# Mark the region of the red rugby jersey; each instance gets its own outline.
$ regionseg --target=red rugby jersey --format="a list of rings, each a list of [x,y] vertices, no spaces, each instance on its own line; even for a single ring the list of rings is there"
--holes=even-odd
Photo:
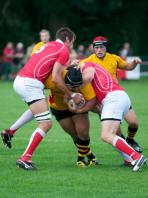
[[[51,42],[49,42],[44,45],[35,52],[29,60],[20,71],[18,75],[23,77],[34,78],[42,82],[44,82],[49,75],[52,70],[55,63],[56,62],[58,62],[64,66],[66,66],[67,63],[69,59],[69,51],[62,41],[58,40],[55,41]]]

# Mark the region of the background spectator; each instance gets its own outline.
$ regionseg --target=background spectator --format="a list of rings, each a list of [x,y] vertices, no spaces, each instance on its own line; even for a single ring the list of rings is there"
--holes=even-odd
[[[133,51],[130,46],[130,43],[129,42],[125,42],[123,45],[123,46],[120,52],[119,53],[120,57],[124,59],[126,59],[127,56],[132,56],[133,55]]]
[[[11,67],[11,72],[9,78],[13,80],[16,76],[16,75],[19,70],[23,66],[22,61],[24,57],[24,47],[23,43],[20,42],[16,44],[15,52],[13,61],[14,65],[13,63]]]
[[[85,54],[85,49],[84,45],[80,44],[77,49],[76,51],[77,55],[77,59],[81,59],[80,60],[86,57]]]
[[[93,45],[91,44],[89,44],[88,48],[86,50],[86,55],[87,57],[94,53]]]
[[[2,61],[2,70],[3,78],[6,80],[10,79],[9,78],[9,77],[13,63],[14,55],[15,51],[13,45],[13,43],[12,42],[8,42],[3,50]]]

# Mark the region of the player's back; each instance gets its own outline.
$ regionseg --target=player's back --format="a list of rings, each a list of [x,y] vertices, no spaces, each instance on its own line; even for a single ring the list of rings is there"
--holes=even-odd
[[[93,67],[95,70],[94,77],[92,81],[92,84],[95,90],[97,96],[99,100],[100,103],[105,97],[108,93],[116,90],[123,90],[122,86],[121,88],[120,86],[117,82],[117,81],[113,79],[113,78],[104,68],[97,64],[92,62],[85,62],[84,64],[83,62],[82,68],[82,72],[86,69],[90,67]]]
[[[44,45],[35,52],[19,73],[20,77],[21,76],[32,78],[35,78],[43,82],[44,82],[47,77],[51,71],[55,62],[56,62],[60,54],[64,51],[65,51],[68,53],[69,53],[63,42],[58,41],[54,41],[52,42],[48,42],[48,43]]]

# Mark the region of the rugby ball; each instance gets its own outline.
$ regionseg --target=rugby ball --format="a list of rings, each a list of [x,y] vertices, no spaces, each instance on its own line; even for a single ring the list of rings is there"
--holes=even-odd
[[[82,98],[81,102],[78,104],[75,103],[73,99],[71,99],[68,101],[68,105],[69,109],[74,110],[83,108],[85,104],[85,100],[86,99]]]

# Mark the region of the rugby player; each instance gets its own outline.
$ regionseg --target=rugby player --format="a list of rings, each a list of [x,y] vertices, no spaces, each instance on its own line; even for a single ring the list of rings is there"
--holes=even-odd
[[[51,93],[49,96],[49,103],[52,114],[53,114],[60,125],[64,130],[66,132],[70,134],[78,150],[78,154],[77,163],[78,166],[84,167],[88,165],[97,165],[98,163],[95,157],[95,156],[90,149],[89,142],[90,144],[89,129],[89,122],[88,113],[86,112],[82,114],[78,114],[70,112],[69,110],[66,102],[64,102],[64,92],[61,91],[52,81],[51,75],[45,82],[45,87],[49,89],[50,89]],[[90,83],[83,86],[79,88],[80,84],[82,84],[82,78],[80,74],[77,69],[78,68],[73,67],[69,67],[63,74],[63,78],[65,78],[65,82],[69,89],[73,91],[73,92],[77,92],[81,93],[85,100],[87,104],[90,108],[96,104],[96,96],[92,87]],[[86,156],[88,158],[88,162],[84,161]]]
[[[32,163],[31,158],[35,150],[45,135],[51,127],[51,115],[48,109],[48,105],[45,96],[43,92],[44,86],[43,84],[47,78],[50,73],[52,73],[52,79],[63,92],[67,94],[69,98],[73,98],[76,103],[80,103],[81,99],[80,94],[76,94],[70,91],[66,86],[62,77],[62,73],[66,64],[69,60],[69,56],[71,47],[75,39],[75,34],[68,28],[65,27],[58,30],[56,34],[56,41],[50,42],[40,48],[33,55],[26,64],[20,71],[17,76],[14,82],[14,89],[17,94],[21,97],[23,101],[27,103],[34,117],[38,121],[38,125],[31,137],[28,145],[25,151],[22,156],[18,159],[16,163],[18,167],[28,170],[32,170],[36,168]],[[3,140],[7,140],[8,133],[1,133]]]
[[[128,63],[124,60],[122,59],[118,56],[114,54],[111,54],[107,52],[107,46],[108,42],[106,37],[100,36],[98,36],[94,38],[93,41],[94,54],[91,55],[87,58],[82,60],[81,63],[89,61],[96,63],[102,66],[106,71],[110,73],[113,78],[113,79],[117,81],[117,69],[128,70],[133,70],[136,66],[138,63],[142,63],[138,60],[133,60],[132,62]],[[126,140],[137,152],[142,153],[142,149],[140,145],[134,140],[135,135],[138,130],[138,121],[135,113],[133,109],[131,108],[128,114],[134,120],[136,120],[135,124],[131,126],[128,126],[128,131],[127,129],[128,135],[126,139]],[[118,134],[124,137],[121,132],[121,131],[120,127],[118,130]]]
[[[34,47],[32,51],[32,55],[41,47],[45,44],[49,42],[50,38],[50,32],[48,30],[44,29],[42,29],[39,33],[40,38],[40,42],[37,43]]]
[[[131,165],[133,165],[133,171],[137,171],[146,163],[147,159],[146,157],[137,152],[122,138],[117,135],[117,131],[120,125],[120,121],[121,123],[124,117],[126,120],[130,127],[137,122],[131,118],[131,120],[128,114],[130,110],[131,106],[131,102],[128,96],[124,90],[118,83],[117,81],[113,79],[109,73],[102,67],[95,63],[91,62],[86,62],[80,65],[83,79],[83,83],[86,83],[91,82],[96,94],[98,102],[101,106],[102,110],[101,111],[101,139],[107,143],[112,145],[122,156],[125,160],[131,162]],[[87,104],[84,108],[75,110],[76,113],[80,113],[84,112],[89,110],[88,109]]]

